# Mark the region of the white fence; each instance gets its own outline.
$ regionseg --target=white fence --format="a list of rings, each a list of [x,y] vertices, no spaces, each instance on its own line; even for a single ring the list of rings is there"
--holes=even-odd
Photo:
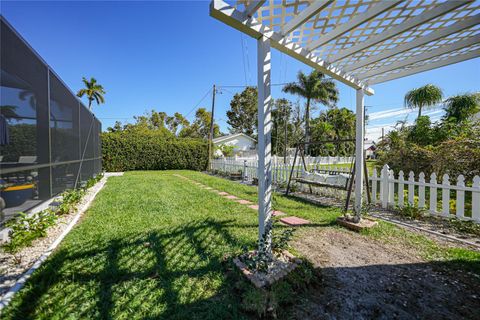
[[[418,179],[416,182],[414,173],[410,172],[406,178],[403,171],[400,171],[396,177],[393,171],[385,165],[382,169],[379,177],[375,168],[371,177],[369,178],[372,182],[372,200],[375,204],[379,204],[384,208],[395,207],[397,206],[401,208],[408,204],[409,205],[428,210],[430,214],[446,217],[456,217],[463,220],[473,220],[480,223],[480,176],[475,176],[471,187],[465,186],[465,179],[463,175],[459,175],[456,180],[456,184],[452,186],[448,174],[443,175],[441,182],[437,182],[437,175],[433,172],[427,181],[424,173],[422,172],[418,175]]]
[[[257,175],[258,161],[254,159],[252,160],[240,160],[237,158],[228,158],[226,159],[216,159],[212,161],[211,169],[227,173],[235,173],[242,172],[244,181],[259,177]],[[272,183],[276,185],[287,183],[293,165],[294,169],[293,177],[299,176],[303,170],[303,165],[300,158],[298,158],[294,166],[293,163],[293,156],[291,162],[284,163],[282,157],[273,157],[272,164]],[[311,157],[307,161],[307,157],[305,157],[306,166],[310,169],[318,170],[328,168],[328,170],[336,172],[350,172],[350,166],[345,166],[341,167],[336,164],[348,164],[348,162],[337,162],[352,158],[348,157],[316,157],[318,158]],[[335,158],[335,162],[331,160]]]
[[[307,165],[328,165],[347,164],[351,163],[354,159],[354,157],[332,157],[328,156],[324,157],[317,157],[305,156],[304,158]],[[295,156],[289,156],[285,157],[273,155],[272,158],[272,163],[292,164]],[[241,156],[229,157],[225,158],[226,160],[245,161],[243,160],[250,161],[258,161],[258,156],[256,155],[247,157]],[[298,155],[296,163],[300,164],[301,159]],[[222,161],[223,159],[217,159]]]
[[[480,223],[480,176],[474,176],[471,187],[467,186],[463,175],[458,176],[455,184],[450,184],[450,177],[446,174],[442,177],[442,181],[438,183],[436,174],[432,173],[427,182],[423,172],[418,175],[417,180],[413,172],[409,173],[407,178],[401,170],[396,177],[394,172],[385,165],[379,174],[375,168],[369,177],[371,190],[372,202],[385,208],[403,207],[407,204],[428,210],[431,214],[446,217],[456,217],[463,220],[473,220]],[[257,178],[257,160],[215,159],[212,163],[212,169],[228,173],[236,173],[241,172],[245,181]],[[293,163],[283,164],[283,158],[279,157],[272,162],[272,184],[281,185],[287,183]],[[349,166],[338,166],[313,160],[307,163],[309,169],[326,169],[337,172],[350,172]],[[300,159],[294,166],[294,177],[300,176],[303,166]],[[337,197],[343,197],[345,193],[340,190],[325,193]]]

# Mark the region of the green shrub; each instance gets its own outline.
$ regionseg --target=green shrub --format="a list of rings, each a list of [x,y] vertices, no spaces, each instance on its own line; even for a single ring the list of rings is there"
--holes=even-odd
[[[62,200],[56,211],[58,215],[62,215],[67,214],[75,210],[77,205],[80,201],[85,193],[85,189],[69,189],[67,190],[66,190],[61,194]]]
[[[7,223],[7,227],[11,228],[10,232],[10,241],[4,245],[5,251],[13,253],[17,252],[22,248],[31,244],[34,239],[46,236],[47,232],[47,229],[55,224],[57,217],[54,211],[50,210],[44,210],[32,215],[27,215],[26,213],[20,212],[18,218]]]
[[[419,219],[423,218],[425,213],[425,209],[419,208],[415,206],[413,206],[408,203],[405,206],[397,209],[399,214],[404,217],[410,219]]]
[[[61,193],[61,201],[55,209],[47,209],[30,215],[22,212],[18,212],[18,217],[7,222],[6,226],[10,228],[9,235],[10,240],[2,247],[8,252],[15,253],[24,247],[31,245],[32,241],[38,238],[45,237],[47,234],[47,229],[51,226],[55,225],[58,217],[73,212],[85,194],[87,189],[91,187],[103,177],[102,173],[88,180],[84,188],[72,189],[68,189]]]
[[[103,166],[105,171],[110,171],[114,172],[136,170],[160,170],[185,169],[201,171],[206,169],[208,154],[208,146],[206,141],[198,139],[179,138],[175,138],[153,131],[122,131],[120,132],[114,132],[102,133]]]

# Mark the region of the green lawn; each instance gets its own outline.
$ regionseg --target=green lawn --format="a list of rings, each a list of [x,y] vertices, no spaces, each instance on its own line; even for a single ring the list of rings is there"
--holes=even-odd
[[[255,202],[257,189],[197,172],[186,171],[128,172],[122,177],[111,177],[82,220],[65,239],[56,251],[32,277],[2,315],[2,319],[78,319],[82,318],[137,319],[167,318],[172,319],[235,319],[250,318],[241,309],[240,302],[225,272],[224,256],[241,252],[243,246],[254,247],[257,236],[257,217],[255,211],[196,186],[190,182],[172,175],[181,174],[215,188]],[[420,243],[427,258],[460,261],[464,260],[480,262],[480,254],[461,249],[455,250],[441,248],[425,238],[383,223],[377,231],[365,234],[366,239],[373,238],[388,241],[405,241],[414,244]],[[335,218],[341,214],[338,209],[316,206],[277,194],[274,198],[274,208],[311,220],[314,224],[307,228],[333,227]]]

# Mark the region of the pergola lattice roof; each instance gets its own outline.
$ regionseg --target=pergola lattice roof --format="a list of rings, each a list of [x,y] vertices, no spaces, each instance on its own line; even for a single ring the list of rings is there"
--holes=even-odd
[[[220,0],[213,0],[210,15],[256,38],[263,36],[270,38],[273,47],[300,60],[357,89],[362,89],[368,94],[374,94],[369,86],[466,60],[480,56],[480,1],[458,1],[392,0],[386,1],[358,0],[328,1],[318,0],[310,1],[294,0],[240,1],[226,3]]]

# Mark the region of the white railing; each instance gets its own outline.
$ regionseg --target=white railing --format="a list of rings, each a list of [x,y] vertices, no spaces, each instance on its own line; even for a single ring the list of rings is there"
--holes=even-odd
[[[396,178],[393,171],[386,165],[382,168],[380,176],[375,168],[372,175],[369,179],[371,181],[372,195],[372,200],[374,204],[379,204],[384,208],[403,207],[407,205],[428,210],[432,215],[439,215],[445,217],[456,217],[463,220],[473,220],[480,223],[480,176],[474,176],[471,187],[465,186],[465,179],[463,175],[459,175],[456,180],[456,184],[452,186],[448,174],[443,175],[441,183],[437,181],[437,175],[433,172],[427,182],[424,172],[419,173],[417,182],[412,171],[405,177],[404,171],[400,171]],[[451,203],[453,207],[451,210]]]

